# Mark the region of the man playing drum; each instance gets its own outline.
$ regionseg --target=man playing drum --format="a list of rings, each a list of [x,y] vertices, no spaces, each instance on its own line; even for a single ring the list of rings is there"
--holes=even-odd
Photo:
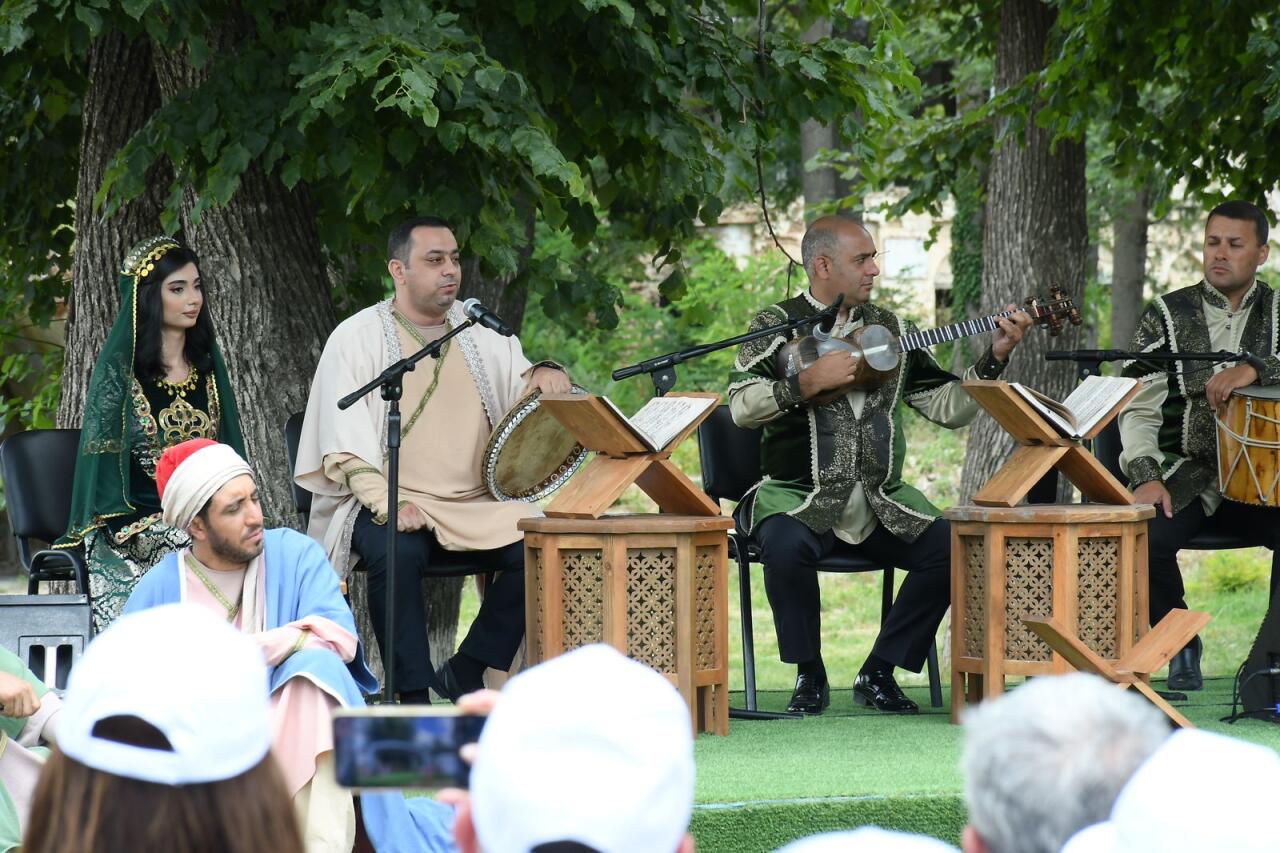
[[[421,575],[440,571],[439,551],[473,551],[475,564],[503,572],[487,592],[477,616],[458,651],[436,674],[450,700],[481,687],[485,668],[508,669],[524,633],[523,548],[517,521],[539,513],[533,504],[492,499],[482,483],[481,458],[492,427],[526,391],[569,392],[571,383],[562,368],[547,361],[532,366],[517,340],[476,325],[447,342],[441,357],[423,362],[404,377],[399,507],[392,513],[400,535],[396,565],[395,675],[402,702],[427,702],[431,675],[424,604],[418,592]],[[385,649],[387,483],[385,457],[387,403],[375,392],[341,412],[337,400],[372,379],[392,363],[415,352],[466,319],[457,298],[461,280],[458,243],[446,221],[425,217],[407,221],[390,233],[387,265],[395,286],[394,297],[365,309],[338,325],[325,345],[310,393],[295,471],[296,481],[315,495],[307,533],[322,543],[333,565],[344,574],[361,558],[368,569],[370,613],[380,649]]]
[[[1180,362],[1168,375],[1140,362],[1126,362],[1123,372],[1147,383],[1118,417],[1123,447],[1120,461],[1139,503],[1155,504],[1158,512],[1148,528],[1150,620],[1153,626],[1172,609],[1187,608],[1176,553],[1201,530],[1228,532],[1275,551],[1280,515],[1264,507],[1223,501],[1217,467],[1215,417],[1237,388],[1280,383],[1280,359],[1276,355],[1278,301],[1275,292],[1255,275],[1268,256],[1268,220],[1259,207],[1244,201],[1228,201],[1213,208],[1205,226],[1202,282],[1155,298],[1141,317],[1130,350],[1148,352],[1247,351],[1261,358],[1263,370],[1244,363],[1211,371],[1200,362]],[[1168,685],[1171,690],[1199,690],[1202,685],[1200,668],[1201,640],[1197,637],[1174,657],[1169,668]]]

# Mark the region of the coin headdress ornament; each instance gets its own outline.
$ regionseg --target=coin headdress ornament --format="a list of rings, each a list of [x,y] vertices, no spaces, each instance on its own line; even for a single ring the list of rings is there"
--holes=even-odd
[[[122,275],[131,276],[136,280],[140,280],[153,272],[156,262],[165,254],[175,248],[180,248],[180,244],[172,237],[162,235],[149,238],[139,243],[126,255],[120,271]]]

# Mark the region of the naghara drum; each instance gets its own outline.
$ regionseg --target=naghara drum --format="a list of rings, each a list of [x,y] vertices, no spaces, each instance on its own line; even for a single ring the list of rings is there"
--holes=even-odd
[[[1272,507],[1280,506],[1280,386],[1251,385],[1236,389],[1229,398],[1225,416],[1217,415],[1218,466],[1221,489],[1224,497],[1242,503]]]
[[[484,452],[482,463],[482,475],[487,489],[498,500],[536,501],[548,496],[562,486],[586,459],[588,452],[539,402],[540,392],[535,391],[520,399],[495,427]],[[574,384],[572,393],[587,394],[586,390]]]

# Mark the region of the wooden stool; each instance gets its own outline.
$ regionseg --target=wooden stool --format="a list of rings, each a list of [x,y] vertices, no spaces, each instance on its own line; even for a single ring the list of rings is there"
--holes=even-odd
[[[1152,506],[1081,504],[1012,507],[962,506],[944,512],[952,528],[952,721],[958,721],[965,704],[1003,693],[1005,675],[1063,674],[1071,670],[1071,664],[1024,624],[1024,619],[1051,619],[1109,665],[1117,665],[1148,630],[1147,520],[1155,515]]]
[[[1122,657],[1111,666],[1057,620],[1025,619],[1024,623],[1075,669],[1099,675],[1124,689],[1132,687],[1143,695],[1180,727],[1195,728],[1189,721],[1146,683],[1152,673],[1164,667],[1212,618],[1208,613],[1176,609],[1171,611]]]
[[[734,524],[729,517],[655,515],[608,515],[597,519],[563,518],[527,518],[518,524],[525,531],[527,651],[531,665],[587,644],[603,642],[665,675],[687,701],[695,730],[728,734],[727,532]]]

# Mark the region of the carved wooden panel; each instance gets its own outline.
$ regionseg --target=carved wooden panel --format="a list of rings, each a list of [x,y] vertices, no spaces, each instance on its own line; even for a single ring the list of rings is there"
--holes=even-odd
[[[982,657],[986,633],[985,595],[986,591],[985,539],[980,536],[961,536],[960,540],[964,556],[963,563],[965,593],[963,635],[963,649],[958,652],[961,656]]]
[[[722,650],[718,648],[716,626],[717,621],[716,602],[716,559],[718,548],[698,548],[695,557],[695,662],[697,670],[710,670],[719,667]]]
[[[561,550],[563,586],[564,638],[564,651],[567,652],[584,645],[603,641],[603,587],[604,563],[602,551],[597,549]]]
[[[663,673],[675,673],[675,591],[676,551],[672,549],[628,550],[627,564],[627,655]]]
[[[1078,539],[1077,568],[1077,636],[1090,648],[1103,658],[1114,659],[1119,657],[1117,632],[1119,611],[1118,592],[1118,571],[1120,537],[1095,537]]]
[[[528,660],[536,662],[540,662],[544,659],[542,645],[544,586],[543,558],[542,549],[533,550],[535,568],[534,573],[534,586],[530,606],[526,608],[528,623],[526,627],[526,649]]]
[[[1026,628],[1022,620],[1027,617],[1046,618],[1052,616],[1053,588],[1052,574],[1054,551],[1052,538],[1008,538],[1006,542],[1006,595],[1005,660],[1051,661],[1051,650],[1042,640]]]

